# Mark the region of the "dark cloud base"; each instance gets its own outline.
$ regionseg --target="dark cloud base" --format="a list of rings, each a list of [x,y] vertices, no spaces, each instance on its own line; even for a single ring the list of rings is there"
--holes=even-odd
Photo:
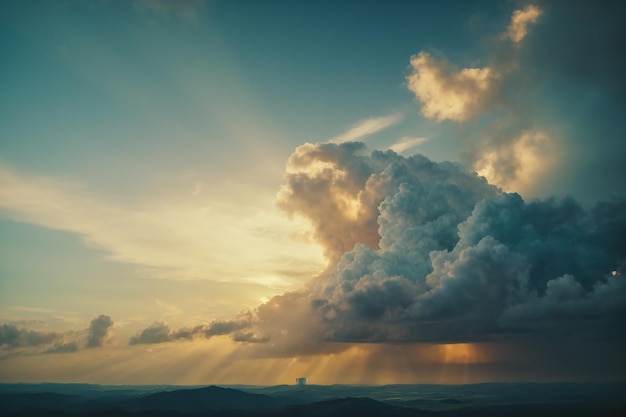
[[[74,331],[64,333],[37,331],[18,327],[12,324],[2,324],[0,327],[0,351],[4,351],[13,354],[28,351],[48,353],[69,353],[77,351],[84,348],[93,348],[102,347],[107,339],[111,336],[111,328],[115,322],[109,316],[101,315],[92,320],[89,327],[85,330],[76,332]]]

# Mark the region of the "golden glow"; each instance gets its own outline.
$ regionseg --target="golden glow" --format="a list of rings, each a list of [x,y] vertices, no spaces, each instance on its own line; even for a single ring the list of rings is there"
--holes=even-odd
[[[475,345],[468,343],[460,343],[458,344],[444,344],[439,346],[442,356],[442,363],[466,364],[477,363],[479,360]]]
[[[403,137],[397,142],[390,146],[389,145],[389,149],[399,154],[409,149],[423,144],[428,141],[428,138],[422,137]]]
[[[474,168],[480,176],[484,176],[489,182],[500,187],[505,191],[516,192],[523,194],[531,190],[553,165],[555,161],[553,140],[541,132],[525,132],[514,141],[513,146],[508,146],[504,148],[494,149],[482,155],[481,159],[475,163]]]
[[[12,219],[77,234],[90,246],[103,250],[111,260],[139,266],[151,278],[182,279],[206,279],[222,281],[253,281],[270,287],[286,289],[316,274],[324,265],[321,249],[316,245],[291,237],[308,231],[305,221],[287,219],[274,205],[273,196],[256,195],[253,191],[233,201],[221,200],[204,194],[207,187],[200,194],[192,196],[164,195],[133,204],[110,200],[86,190],[84,185],[65,182],[54,178],[29,176],[0,166],[0,205]]]
[[[480,68],[465,68],[459,71],[446,61],[438,61],[425,52],[421,52],[417,55],[412,57],[410,62],[414,72],[407,77],[408,88],[415,93],[417,99],[422,105],[422,114],[426,117],[441,121],[447,119],[457,121],[462,121],[466,120],[482,108],[485,98],[498,74],[488,67]]]
[[[311,384],[376,384],[411,383],[456,383],[482,381],[485,375],[472,375],[474,364],[487,361],[480,354],[479,346],[474,344],[420,345],[390,345],[368,344],[346,345],[344,350],[338,353],[293,357],[259,357],[255,355],[258,345],[233,343],[227,336],[218,336],[209,340],[199,339],[190,342],[182,341],[151,345],[120,346],[95,350],[84,350],[71,354],[55,354],[28,356],[16,356],[3,359],[3,379],[8,382],[12,381],[11,374],[23,382],[54,380],[61,382],[91,382],[105,384],[244,384],[261,385],[292,384],[295,377],[306,376]]]
[[[336,194],[337,200],[342,212],[345,217],[351,220],[358,220],[361,208],[361,204],[359,200],[351,195],[347,193],[342,193],[340,192]]]

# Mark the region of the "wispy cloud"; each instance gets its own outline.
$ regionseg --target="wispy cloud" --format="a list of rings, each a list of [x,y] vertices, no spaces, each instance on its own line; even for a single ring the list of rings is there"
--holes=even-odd
[[[509,39],[516,43],[521,42],[527,34],[527,29],[530,23],[535,23],[542,14],[542,10],[538,7],[534,5],[527,5],[524,9],[516,10],[513,14],[509,25],[506,32],[502,36]]]
[[[390,115],[381,117],[372,117],[359,121],[352,126],[345,132],[331,139],[330,142],[339,144],[344,142],[353,141],[360,139],[378,132],[397,124],[403,120],[404,116],[398,112]]]
[[[13,220],[77,234],[89,246],[105,251],[112,260],[136,265],[154,272],[154,276],[161,278],[206,279],[221,281],[255,281],[270,286],[287,287],[302,279],[285,271],[279,277],[276,273],[287,265],[298,265],[297,273],[301,274],[302,265],[308,265],[311,276],[323,267],[319,249],[312,245],[293,239],[294,235],[303,231],[304,223],[286,222],[284,216],[275,209],[270,200],[264,208],[249,209],[235,203],[220,202],[219,196],[178,198],[164,197],[157,200],[132,204],[111,201],[87,190],[83,185],[48,177],[30,176],[0,166],[0,208],[4,209],[0,216]]]
[[[496,115],[478,137],[471,134],[462,135],[462,159],[490,181],[507,190],[517,187],[514,191],[525,192],[531,190],[550,166],[552,155],[547,154],[553,149],[545,135],[524,115],[530,111],[521,108],[526,99],[515,99],[527,95],[527,91],[523,91],[524,78],[520,76],[520,48],[512,48],[510,40],[519,45],[527,34],[529,26],[537,21],[542,12],[538,6],[531,5],[513,12],[506,32],[499,35],[500,48],[495,51],[487,66],[461,68],[444,58],[435,58],[423,50],[410,58],[412,72],[406,77],[408,89],[415,94],[415,101],[419,103],[424,117],[438,121],[471,122],[487,115]],[[529,139],[528,132],[537,132],[530,135],[541,139]]]
[[[191,340],[197,337],[211,338],[214,336],[219,336],[232,335],[233,340],[240,342],[253,342],[257,343],[270,340],[251,332],[243,332],[243,330],[251,328],[252,322],[252,312],[245,312],[239,314],[234,320],[215,320],[208,324],[204,324],[198,325],[192,328],[181,328],[173,331],[166,322],[156,322],[140,331],[129,339],[129,345],[146,344],[156,344],[169,342],[179,340]]]
[[[387,148],[397,153],[401,153],[409,149],[422,144],[428,141],[430,139],[423,137],[403,137],[397,142]]]

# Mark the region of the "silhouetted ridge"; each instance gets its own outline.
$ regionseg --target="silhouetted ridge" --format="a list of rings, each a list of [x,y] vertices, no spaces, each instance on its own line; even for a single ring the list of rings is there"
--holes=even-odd
[[[72,409],[79,400],[75,397],[70,395],[42,392],[44,393],[22,393],[0,394],[0,415],[2,415],[2,411],[6,412],[24,409]]]
[[[331,399],[308,404],[290,406],[269,415],[279,417],[295,416],[302,417],[314,416],[335,417],[350,417],[354,416],[363,417],[403,417],[431,415],[427,413],[414,409],[408,409],[387,404],[368,398],[360,398],[349,397],[345,398]]]
[[[336,417],[372,417],[376,416],[393,417],[460,417],[525,417],[531,415],[535,417],[614,417],[626,415],[626,383],[575,384],[569,383],[534,384],[530,383],[497,384],[456,385],[308,386],[304,389],[292,386],[226,388],[214,386],[200,388],[146,386],[134,388],[130,386],[112,387],[65,385],[0,384],[0,416],[5,417],[246,417],[306,417],[313,416]]]
[[[190,411],[237,409],[256,409],[261,410],[274,408],[280,406],[280,402],[273,398],[265,395],[260,394],[248,393],[234,389],[213,386],[203,388],[178,390],[162,392],[147,395],[139,398],[128,400],[123,404],[124,408],[139,410],[146,410],[150,409]]]

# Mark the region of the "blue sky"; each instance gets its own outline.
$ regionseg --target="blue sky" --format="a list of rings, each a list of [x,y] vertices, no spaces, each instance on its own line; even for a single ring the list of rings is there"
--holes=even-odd
[[[436,162],[449,161],[466,172],[475,172],[505,192],[517,192],[526,200],[575,197],[584,211],[606,199],[618,207],[623,198],[624,108],[621,8],[577,2],[473,1],[316,2],[187,0],[83,1],[4,2],[0,7],[0,91],[0,323],[35,332],[57,332],[66,344],[108,320],[91,322],[103,314],[114,318],[101,348],[129,359],[141,355],[142,343],[128,347],[128,340],[150,326],[162,332],[158,347],[174,357],[182,351],[197,355],[210,348],[250,358],[265,331],[280,334],[293,324],[267,325],[264,310],[279,296],[304,290],[317,295],[316,282],[335,282],[357,242],[378,250],[379,233],[369,234],[371,227],[384,225],[385,210],[366,206],[365,195],[372,193],[369,203],[391,202],[368,188],[352,189],[368,165],[373,185],[385,171],[373,155],[370,162],[351,160],[365,152],[394,150],[404,158],[420,153]],[[27,373],[0,372],[0,380],[71,380],[96,351],[77,349],[74,369],[50,366],[43,347],[4,343],[2,360],[9,370],[27,366]],[[362,345],[372,334],[343,349],[330,347],[289,357],[296,373],[317,360],[333,367],[329,351],[344,361],[394,356],[378,345]],[[251,316],[255,329],[228,340],[226,332],[208,341],[177,342],[175,329],[203,325]],[[469,358],[485,364],[472,336],[462,340],[440,339],[441,349],[415,344],[430,366],[446,355],[459,367]],[[167,371],[159,382],[236,382],[237,373],[209,373],[202,376]],[[612,244],[604,273],[621,277],[623,251]],[[319,195],[312,183],[330,167],[334,185]],[[544,277],[550,286],[576,285],[564,276],[576,272],[558,268],[560,276]],[[95,368],[86,378],[93,382],[123,382]],[[364,370],[362,377],[343,382],[394,382],[393,372],[378,380]],[[493,356],[515,362],[514,350],[481,348]],[[155,376],[150,364],[142,363],[135,382],[145,382]],[[461,381],[454,372],[429,376],[423,381]],[[319,344],[346,343],[333,328]],[[467,198],[474,203],[496,197],[483,189]],[[258,355],[281,356],[280,336],[273,337],[279,347]],[[334,234],[344,247],[339,254],[328,237]],[[368,150],[350,149],[349,141],[363,141]],[[414,382],[397,367],[396,381]],[[454,227],[470,217],[462,209]],[[506,379],[507,372],[500,370],[488,375]],[[586,291],[593,286],[577,276]],[[240,349],[237,337],[250,343]],[[284,365],[277,358],[268,368]],[[426,273],[437,274],[435,262]],[[345,208],[333,218],[335,207]],[[345,225],[335,221],[345,214]]]

